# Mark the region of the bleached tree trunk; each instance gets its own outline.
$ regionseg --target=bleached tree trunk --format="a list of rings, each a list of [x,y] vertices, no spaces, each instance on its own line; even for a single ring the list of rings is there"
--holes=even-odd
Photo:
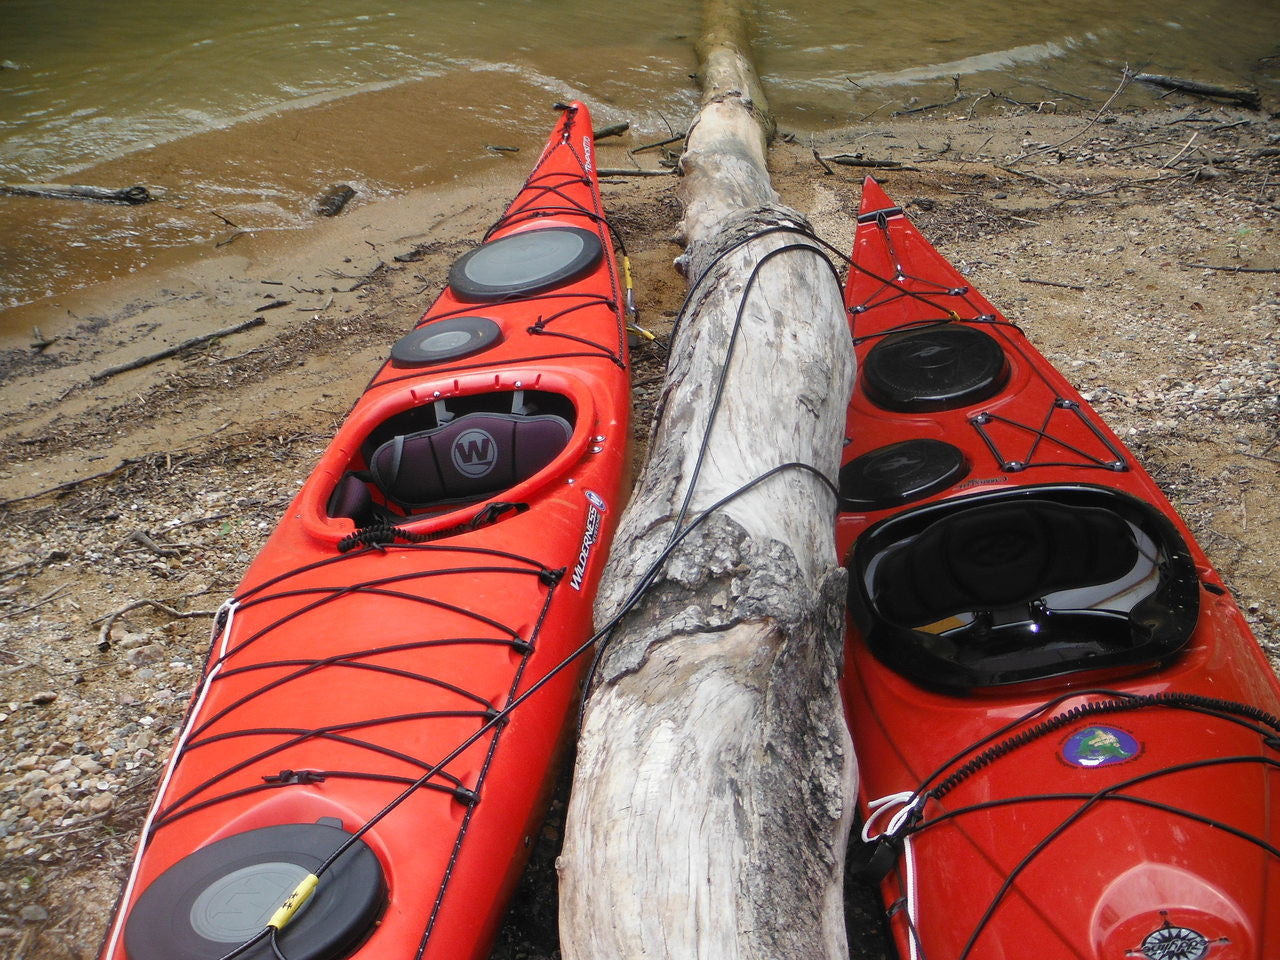
[[[843,639],[844,576],[834,552],[832,492],[812,473],[789,467],[712,513],[680,542],[607,643],[586,705],[560,868],[560,944],[565,960],[616,960],[635,957],[786,960],[846,957],[842,899],[843,863],[857,773],[836,684]],[[803,217],[779,204],[765,169],[768,124],[763,94],[747,56],[742,21],[730,0],[710,0],[701,46],[704,105],[682,157],[685,253],[680,264],[694,285],[675,341],[645,471],[614,542],[596,614],[601,624],[618,612],[677,532],[714,503],[781,464],[803,461],[834,480],[839,465],[845,412],[855,367],[836,278],[826,259],[805,237]]]

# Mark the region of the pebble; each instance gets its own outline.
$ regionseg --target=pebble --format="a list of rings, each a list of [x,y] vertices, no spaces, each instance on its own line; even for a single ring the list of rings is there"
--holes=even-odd
[[[40,922],[47,920],[49,916],[48,911],[43,907],[36,904],[28,904],[21,908],[20,915],[24,921],[29,923]]]
[[[31,697],[31,703],[38,705],[44,705],[52,703],[57,700],[58,694],[53,691],[42,691],[35,694]]]

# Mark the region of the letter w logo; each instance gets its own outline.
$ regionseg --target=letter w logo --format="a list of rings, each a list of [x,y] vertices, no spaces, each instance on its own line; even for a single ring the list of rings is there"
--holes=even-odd
[[[455,468],[464,475],[471,478],[483,477],[491,471],[496,464],[496,444],[493,437],[487,431],[477,428],[472,428],[459,435],[452,445],[451,456]]]

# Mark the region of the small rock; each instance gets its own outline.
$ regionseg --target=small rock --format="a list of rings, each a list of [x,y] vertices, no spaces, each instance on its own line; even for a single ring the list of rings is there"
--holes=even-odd
[[[164,655],[164,648],[157,644],[147,644],[128,650],[125,656],[126,662],[134,666],[140,666],[155,661]]]
[[[53,691],[41,691],[31,697],[31,703],[38,705],[45,705],[53,702],[57,700],[58,694]]]
[[[48,919],[49,915],[48,911],[44,908],[36,904],[28,904],[20,909],[20,916],[27,923],[42,922]]]

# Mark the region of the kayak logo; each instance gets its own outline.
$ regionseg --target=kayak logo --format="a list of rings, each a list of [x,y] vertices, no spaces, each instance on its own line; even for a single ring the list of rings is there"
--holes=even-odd
[[[1133,759],[1141,754],[1142,746],[1129,732],[1114,727],[1096,726],[1085,728],[1068,737],[1062,745],[1061,755],[1066,762],[1074,766],[1086,768],[1106,766],[1123,763]]]
[[[591,137],[583,135],[582,142],[584,153],[584,166],[589,168],[592,163],[593,142]]]
[[[472,428],[463,432],[455,439],[451,449],[451,459],[456,470],[465,476],[473,479],[483,477],[492,471],[497,461],[497,447],[493,437],[485,430],[478,428]]]
[[[1146,958],[1146,960],[1200,960],[1208,954],[1215,945],[1230,942],[1225,936],[1212,940],[1195,930],[1187,927],[1173,925],[1169,920],[1167,911],[1160,910],[1163,921],[1162,927],[1150,933],[1136,950],[1127,951],[1125,956]]]
[[[594,547],[599,538],[602,518],[607,512],[607,505],[603,498],[591,490],[585,490],[584,494],[588,502],[587,518],[577,560],[570,578],[570,586],[577,591],[581,591],[587,568]]]

